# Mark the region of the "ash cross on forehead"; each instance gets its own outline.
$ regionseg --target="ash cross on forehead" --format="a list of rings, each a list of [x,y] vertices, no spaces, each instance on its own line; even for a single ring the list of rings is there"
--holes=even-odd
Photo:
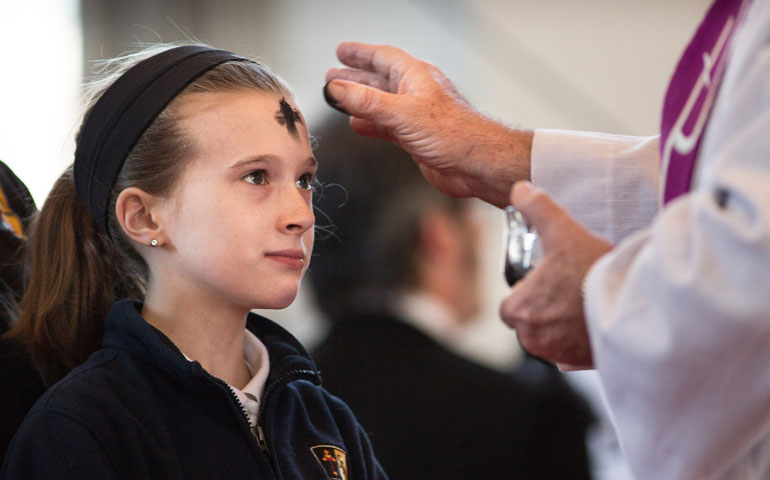
[[[279,102],[280,111],[276,112],[275,118],[280,125],[286,126],[288,131],[294,138],[298,138],[298,133],[296,123],[302,124],[302,120],[299,111],[295,109],[283,98]]]

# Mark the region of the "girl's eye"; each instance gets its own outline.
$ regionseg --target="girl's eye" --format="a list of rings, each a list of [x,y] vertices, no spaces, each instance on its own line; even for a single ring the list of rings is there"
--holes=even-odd
[[[266,173],[264,170],[256,170],[249,173],[243,177],[246,182],[256,185],[263,185],[267,184]]]
[[[307,190],[313,190],[314,184],[313,185],[314,180],[314,176],[308,173],[301,176],[296,182],[296,187]]]

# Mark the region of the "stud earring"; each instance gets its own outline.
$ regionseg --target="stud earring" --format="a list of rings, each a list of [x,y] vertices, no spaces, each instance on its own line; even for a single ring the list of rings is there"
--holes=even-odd
[[[158,245],[158,240],[154,239],[153,238],[150,242],[150,246],[153,247],[159,246]]]

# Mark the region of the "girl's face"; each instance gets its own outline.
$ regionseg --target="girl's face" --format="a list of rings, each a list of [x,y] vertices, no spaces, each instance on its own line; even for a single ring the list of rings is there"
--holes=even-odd
[[[163,203],[166,262],[162,267],[170,269],[183,291],[240,308],[284,308],[294,300],[302,277],[310,262],[313,240],[312,183],[317,169],[304,120],[288,96],[244,90],[239,92],[192,94],[185,98],[178,108],[179,124],[186,138],[191,141],[189,162],[173,192]]]

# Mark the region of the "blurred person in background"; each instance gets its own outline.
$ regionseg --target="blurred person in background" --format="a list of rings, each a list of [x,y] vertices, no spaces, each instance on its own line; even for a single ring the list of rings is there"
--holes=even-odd
[[[5,163],[0,162],[0,238],[0,334],[4,334],[14,324],[17,314],[17,304],[23,294],[24,280],[24,259],[26,240],[30,224],[36,211],[36,206],[26,186]],[[0,383],[3,392],[0,398],[0,463],[14,433],[33,404],[45,389],[45,384],[38,370],[34,365],[28,352],[22,343],[0,336]]]
[[[24,274],[24,247],[29,225],[36,211],[36,206],[26,186],[4,162],[0,161],[0,315],[0,333],[6,332],[10,327],[13,320],[15,305],[21,298],[23,292]]]
[[[323,166],[321,181],[324,185],[316,203],[319,225],[328,224],[327,232],[318,235],[310,278],[319,306],[332,325],[327,337],[313,352],[327,388],[351,405],[371,440],[379,460],[393,478],[461,479],[479,478],[576,479],[589,477],[584,435],[591,419],[582,401],[567,388],[551,389],[540,383],[526,382],[467,360],[453,350],[453,343],[480,308],[479,255],[480,225],[471,202],[445,196],[429,185],[406,154],[391,144],[355,136],[341,116],[337,115],[321,129],[316,154]]]

